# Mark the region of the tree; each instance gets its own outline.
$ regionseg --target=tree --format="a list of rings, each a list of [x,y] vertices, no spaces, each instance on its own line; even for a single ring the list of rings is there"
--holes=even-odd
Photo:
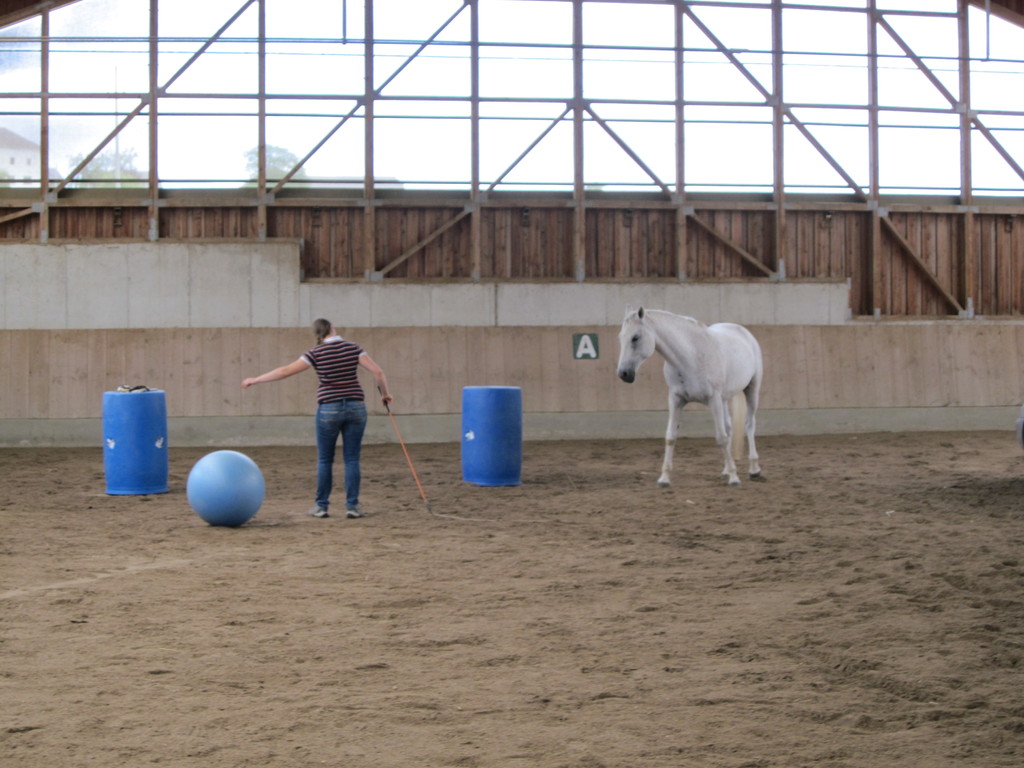
[[[268,180],[279,180],[291,171],[298,163],[298,157],[286,149],[268,144],[266,150],[266,172]],[[250,179],[254,180],[258,178],[259,160],[259,151],[257,147],[245,152],[247,173]],[[304,168],[300,168],[291,178],[293,180],[303,180],[308,178]],[[251,186],[252,182],[246,185]]]
[[[147,175],[135,167],[136,150],[130,149],[113,152],[105,152],[96,156],[80,172],[77,178],[81,180],[71,182],[70,186],[85,188],[120,186],[122,182],[132,182],[143,181],[147,180]],[[70,159],[72,167],[76,167],[81,163],[85,156],[79,155]]]

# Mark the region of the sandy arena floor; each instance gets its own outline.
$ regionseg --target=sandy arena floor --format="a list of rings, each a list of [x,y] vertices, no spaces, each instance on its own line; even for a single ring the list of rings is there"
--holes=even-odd
[[[527,443],[520,487],[482,488],[462,482],[459,444],[409,446],[433,511],[426,510],[398,445],[368,446],[364,453],[364,520],[310,519],[314,448],[244,448],[263,470],[269,492],[253,521],[235,529],[208,526],[189,509],[184,490],[189,468],[210,449],[171,449],[171,493],[148,496],[107,496],[101,448],[0,450],[0,764],[13,768],[111,766],[470,768],[1019,768],[1024,762],[1024,454],[1009,433],[980,432],[760,438],[765,480],[727,489],[711,439],[681,440],[673,488],[657,488],[661,440]]]

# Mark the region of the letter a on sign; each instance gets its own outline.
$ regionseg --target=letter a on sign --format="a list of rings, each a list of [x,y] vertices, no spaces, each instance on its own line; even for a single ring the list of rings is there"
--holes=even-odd
[[[596,333],[583,333],[579,334],[573,334],[573,358],[579,360],[584,359],[598,359],[599,355],[598,337]]]

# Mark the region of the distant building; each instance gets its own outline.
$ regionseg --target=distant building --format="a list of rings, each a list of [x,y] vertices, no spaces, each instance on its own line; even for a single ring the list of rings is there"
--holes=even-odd
[[[39,179],[40,149],[39,145],[5,128],[0,127],[0,177],[15,180]]]

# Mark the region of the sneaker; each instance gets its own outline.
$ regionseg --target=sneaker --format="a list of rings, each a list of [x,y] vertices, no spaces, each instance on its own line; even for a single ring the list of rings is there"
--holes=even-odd
[[[346,513],[346,517],[350,519],[356,519],[365,517],[365,514],[358,508],[353,509],[348,509]]]
[[[326,518],[330,517],[330,516],[327,510],[322,508],[316,507],[309,512],[309,515],[316,518]]]

